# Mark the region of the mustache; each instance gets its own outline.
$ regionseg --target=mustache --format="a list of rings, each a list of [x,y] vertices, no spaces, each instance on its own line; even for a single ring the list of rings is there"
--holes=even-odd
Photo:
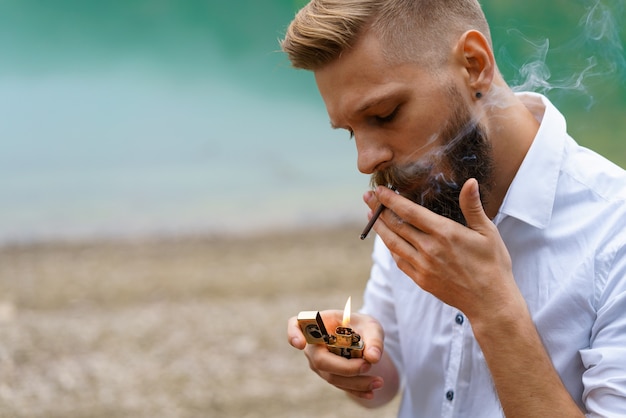
[[[491,148],[480,125],[476,124],[468,124],[462,130],[462,135],[455,138],[440,148],[432,151],[418,160],[402,165],[396,164],[383,168],[372,174],[370,182],[373,187],[380,185],[394,188],[400,195],[437,213],[464,224],[466,224],[459,207],[459,197],[462,186],[470,178],[474,178],[478,181],[483,201],[491,188],[493,163],[491,156]]]
[[[451,189],[457,187],[454,181],[446,178],[440,163],[432,159],[428,159],[400,166],[396,165],[390,166],[374,173],[371,178],[371,186],[375,187],[379,185],[383,185],[394,189],[403,196],[417,203],[422,203],[427,194],[441,190],[440,184],[448,185]]]
[[[444,191],[450,192],[459,189],[464,181],[475,176],[479,182],[487,177],[490,165],[489,156],[485,150],[488,146],[481,128],[477,125],[472,125],[472,129],[467,129],[463,138],[458,138],[439,149],[434,150],[416,161],[400,165],[396,164],[384,168],[372,174],[371,181],[372,186],[382,185],[395,187],[400,194],[417,203],[421,203],[424,197],[438,194]]]

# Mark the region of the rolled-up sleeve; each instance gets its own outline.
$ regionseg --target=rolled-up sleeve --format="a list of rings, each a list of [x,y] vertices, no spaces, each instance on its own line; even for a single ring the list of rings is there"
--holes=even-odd
[[[622,245],[614,251],[610,252],[610,262],[606,263],[609,267],[604,271],[598,272],[601,278],[597,284],[598,297],[597,316],[591,331],[590,346],[579,351],[586,370],[583,375],[583,383],[584,387],[583,400],[591,417],[626,417],[626,246]]]

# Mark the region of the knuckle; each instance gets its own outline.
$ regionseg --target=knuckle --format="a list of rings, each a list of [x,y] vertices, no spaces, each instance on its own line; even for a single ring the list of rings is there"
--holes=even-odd
[[[392,254],[398,254],[401,248],[401,246],[398,240],[396,239],[390,239],[385,243],[389,250]]]
[[[438,225],[437,229],[438,237],[447,241],[451,237],[455,236],[459,225],[455,222],[446,219],[446,222],[442,222]]]
[[[409,275],[409,274],[411,270],[410,268],[410,264],[406,259],[402,258],[398,258],[396,261],[397,266],[400,270]]]

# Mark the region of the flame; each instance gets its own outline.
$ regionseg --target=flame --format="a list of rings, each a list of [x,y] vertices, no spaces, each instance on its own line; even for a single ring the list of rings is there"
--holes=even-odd
[[[342,324],[343,327],[349,327],[350,323],[351,307],[351,297],[349,297],[346,303],[344,310]]]

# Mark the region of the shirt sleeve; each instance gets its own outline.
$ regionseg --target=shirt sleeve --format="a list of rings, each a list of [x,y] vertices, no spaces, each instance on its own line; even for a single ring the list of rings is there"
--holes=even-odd
[[[384,350],[389,354],[397,369],[400,375],[402,375],[402,360],[399,337],[394,294],[390,279],[397,267],[390,253],[380,238],[376,236],[372,257],[373,263],[369,280],[366,287],[364,295],[364,305],[360,312],[370,315],[380,322],[384,330]]]
[[[607,256],[600,258],[599,270],[596,275],[596,290],[598,294],[597,317],[591,330],[590,343],[588,348],[580,350],[581,359],[587,370],[583,373],[583,383],[584,387],[583,400],[591,417],[626,417],[626,246],[623,240],[621,245],[615,249],[607,252]],[[602,265],[610,266],[603,270]]]

